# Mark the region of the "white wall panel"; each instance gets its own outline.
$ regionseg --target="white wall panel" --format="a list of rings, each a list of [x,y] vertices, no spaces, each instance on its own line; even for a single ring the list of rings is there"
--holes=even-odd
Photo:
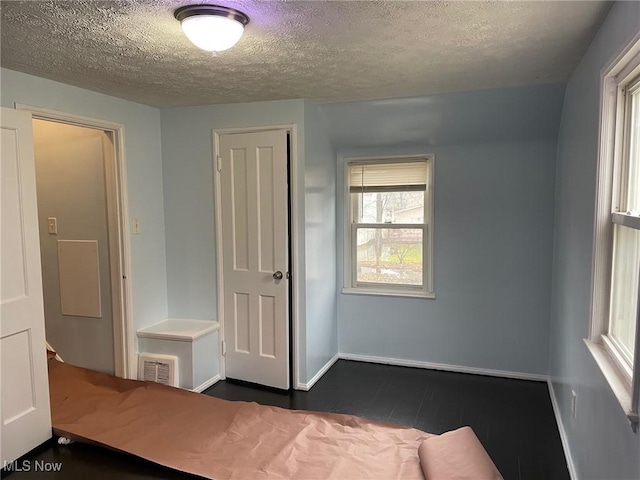
[[[99,262],[98,255],[98,242],[90,240],[58,240],[58,258],[60,285],[61,306],[63,315],[100,318],[102,315]]]

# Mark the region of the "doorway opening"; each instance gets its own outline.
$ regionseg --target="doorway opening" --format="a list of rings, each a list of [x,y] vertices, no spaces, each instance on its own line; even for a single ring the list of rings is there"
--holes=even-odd
[[[133,334],[130,309],[130,287],[123,138],[123,126],[32,107],[18,106],[32,113],[36,183],[46,334],[47,339],[66,362],[126,378],[135,378]]]

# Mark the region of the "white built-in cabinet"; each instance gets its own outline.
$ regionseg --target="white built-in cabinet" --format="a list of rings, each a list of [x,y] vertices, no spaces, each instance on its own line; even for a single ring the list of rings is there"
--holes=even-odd
[[[168,319],[137,331],[139,355],[150,354],[167,355],[177,357],[179,382],[178,387],[186,389],[201,392],[215,383],[220,379],[219,372],[219,323],[214,321],[183,319]]]

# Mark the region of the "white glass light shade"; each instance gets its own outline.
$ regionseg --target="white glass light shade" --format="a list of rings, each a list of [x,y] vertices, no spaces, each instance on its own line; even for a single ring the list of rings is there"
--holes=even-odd
[[[229,49],[237,43],[243,34],[244,26],[238,21],[234,19],[215,15],[195,15],[183,19],[181,23],[183,31],[189,40],[200,49],[212,52],[219,52]]]

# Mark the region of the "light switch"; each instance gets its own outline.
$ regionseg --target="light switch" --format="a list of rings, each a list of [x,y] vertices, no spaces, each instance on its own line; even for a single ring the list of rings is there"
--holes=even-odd
[[[134,218],[133,221],[133,234],[136,235],[140,234],[141,232],[141,228],[140,221],[138,218]]]
[[[50,217],[46,220],[48,220],[48,233],[51,234],[57,234],[57,219],[54,217]]]

